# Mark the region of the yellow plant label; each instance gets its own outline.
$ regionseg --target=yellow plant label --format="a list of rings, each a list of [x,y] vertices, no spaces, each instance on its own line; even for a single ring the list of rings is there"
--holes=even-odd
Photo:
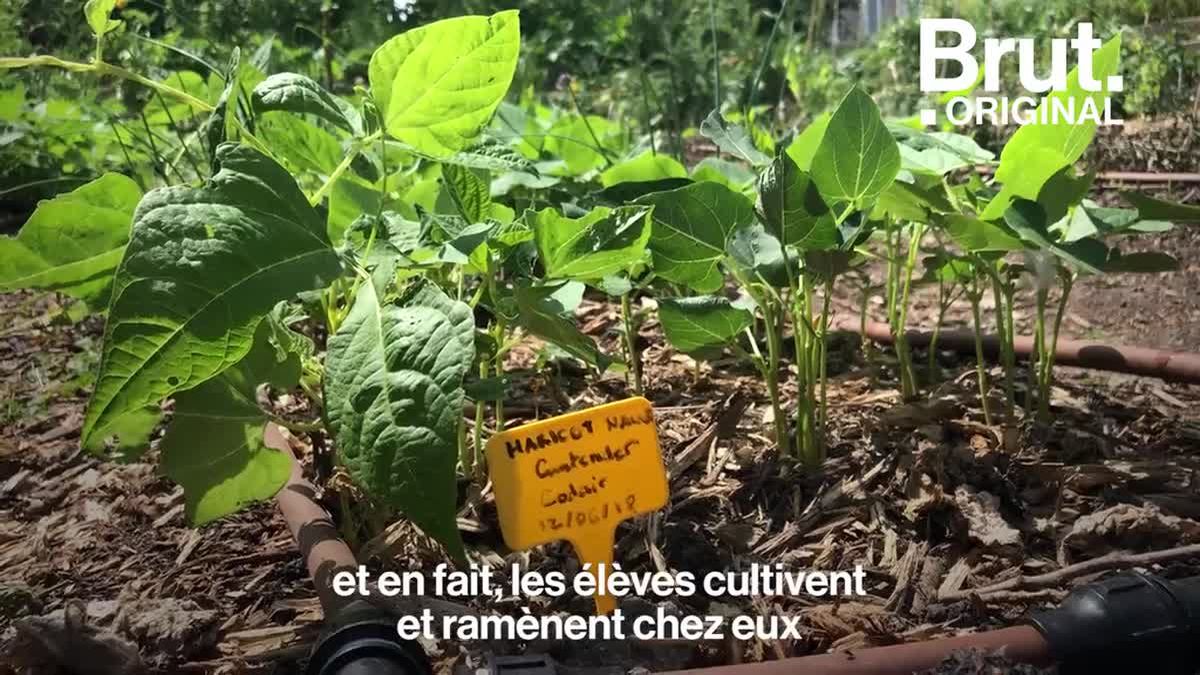
[[[569,540],[582,562],[587,563],[611,565],[616,527],[623,520],[660,509],[667,501],[667,480],[651,405],[645,398],[636,397],[532,423],[496,434],[487,443],[486,450],[503,537],[510,549],[519,550],[556,540]],[[595,597],[598,613],[607,613],[616,607],[612,596],[599,594]]]

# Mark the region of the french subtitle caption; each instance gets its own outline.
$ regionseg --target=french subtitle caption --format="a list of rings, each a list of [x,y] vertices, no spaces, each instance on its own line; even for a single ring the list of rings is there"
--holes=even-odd
[[[538,572],[513,565],[506,579],[500,579],[491,567],[474,566],[462,571],[441,563],[432,573],[387,571],[374,575],[364,567],[336,572],[332,579],[333,592],[344,597],[375,594],[387,597],[431,595],[437,597],[503,599],[537,597],[561,597],[569,593],[588,597],[600,590],[619,599],[629,595],[655,601],[703,594],[711,598],[731,599],[769,596],[860,597],[866,595],[864,571],[860,565],[849,571],[785,570],[780,565],[753,564],[740,571],[715,571],[700,575],[689,571],[667,572],[625,572],[617,564],[610,566],[585,564],[581,571],[570,576],[560,571]],[[426,608],[419,614],[398,618],[396,630],[402,639],[481,640],[680,639],[684,640],[759,639],[771,640],[800,638],[800,616],[714,615],[678,614],[659,604],[653,611],[630,614],[618,609],[606,615],[534,614],[527,606],[508,614],[440,614]]]

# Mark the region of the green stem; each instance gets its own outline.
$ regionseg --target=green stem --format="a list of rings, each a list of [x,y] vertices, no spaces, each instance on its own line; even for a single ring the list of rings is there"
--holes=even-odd
[[[485,411],[484,402],[476,400],[475,407],[475,416],[473,432],[472,452],[463,458],[464,473],[468,475],[474,474],[477,464],[477,460],[483,456],[483,441],[482,441]],[[481,380],[487,379],[489,371],[489,362],[485,359],[481,359],[479,365],[479,376]]]
[[[349,168],[359,153],[382,136],[382,131],[378,131],[356,143],[341,162],[328,177],[315,194],[311,196],[309,200],[312,205],[318,205],[326,195],[330,192],[334,185]]]
[[[821,319],[820,348],[820,355],[819,359],[820,367],[819,379],[820,385],[820,409],[818,419],[818,436],[815,440],[820,456],[813,458],[817,463],[824,460],[827,422],[828,416],[827,381],[828,369],[828,338],[827,338],[833,291],[833,278],[827,280],[825,286]]]
[[[1005,401],[1007,418],[1011,423],[1015,418],[1015,367],[1009,328],[1012,318],[1012,305],[1005,300],[1011,296],[1002,288],[1003,284],[998,274],[993,270],[989,270],[992,284],[997,332],[1001,348],[1002,366],[1005,372]]]
[[[1046,352],[1045,317],[1048,300],[1048,288],[1039,288],[1036,293],[1035,330],[1034,341],[1034,354],[1029,367],[1030,383],[1030,393],[1026,400],[1026,412],[1030,415],[1034,414],[1035,404],[1033,397],[1034,390],[1038,392],[1038,401],[1036,405],[1041,418],[1042,400],[1043,394],[1048,392],[1048,385],[1044,386],[1043,378],[1045,370],[1044,365],[1047,359]]]
[[[202,112],[212,113],[216,107],[181,90],[151,79],[130,70],[105,62],[98,57],[94,63],[85,63],[60,59],[49,54],[30,57],[0,57],[0,70],[45,66],[59,68],[73,72],[91,72],[99,76],[110,75],[142,85],[160,94],[177,99]],[[235,116],[234,120],[243,136],[260,151],[270,154],[266,146],[238,121]]]
[[[789,456],[791,453],[787,430],[786,418],[783,409],[779,386],[779,377],[781,344],[779,317],[773,299],[764,296],[761,306],[763,311],[768,347],[768,355],[763,372],[773,410],[775,438],[781,456]]]
[[[938,306],[939,310],[928,347],[928,355],[927,371],[929,380],[931,385],[938,381],[936,357],[938,343],[948,306],[945,300],[946,294],[944,281],[939,278],[938,283]]]
[[[641,360],[637,345],[637,328],[631,308],[630,294],[626,293],[621,296],[621,309],[624,328],[625,345],[630,373],[632,377],[634,393],[640,397],[643,393],[643,384]]]
[[[1039,397],[1039,416],[1043,421],[1049,418],[1050,389],[1053,383],[1053,371],[1060,332],[1074,279],[1072,273],[1066,271],[1063,275],[1063,285],[1062,294],[1059,300],[1052,328],[1050,342],[1045,351],[1045,357],[1044,372],[1041,379],[1042,388]]]
[[[977,375],[981,407],[983,411],[985,422],[988,426],[993,425],[988,402],[988,392],[990,388],[988,381],[983,349],[981,313],[980,304],[982,293],[978,287],[978,277],[972,281],[973,288],[968,295],[972,308]]]
[[[920,241],[924,232],[923,224],[915,223],[910,238],[908,252],[903,271],[903,281],[898,310],[897,323],[893,325],[892,329],[901,368],[902,395],[907,399],[916,395],[915,375],[913,371],[911,351],[905,334],[912,279],[920,251]]]

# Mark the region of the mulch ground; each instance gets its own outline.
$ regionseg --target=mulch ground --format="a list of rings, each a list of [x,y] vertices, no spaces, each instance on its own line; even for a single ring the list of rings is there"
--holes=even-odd
[[[653,401],[672,486],[669,506],[619,528],[617,558],[627,570],[738,570],[753,562],[778,562],[792,568],[867,569],[867,597],[832,602],[808,597],[689,598],[661,603],[682,614],[802,615],[806,636],[799,641],[692,643],[427,644],[440,670],[479,664],[483,653],[542,652],[572,666],[669,668],[767,659],[929,638],[1012,624],[1031,609],[1055,603],[1086,576],[1030,586],[1014,579],[1066,569],[1073,563],[1115,553],[1134,554],[1199,543],[1200,389],[1141,378],[1061,368],[1050,425],[1022,422],[1006,433],[983,424],[972,362],[953,354],[937,354],[937,373],[922,372],[927,395],[911,403],[899,399],[893,355],[883,350],[866,364],[855,336],[835,335],[831,348],[829,459],[820,472],[804,472],[779,456],[770,440],[769,406],[757,373],[733,359],[696,364],[668,348],[650,310],[641,331],[648,397]],[[154,672],[298,672],[320,628],[321,610],[282,519],[268,503],[196,530],[184,520],[182,491],[158,473],[154,448],[140,461],[115,465],[78,450],[78,436],[103,323],[95,318],[71,324],[53,295],[0,295],[0,672],[52,673],[63,662],[82,672],[130,672],[140,662]],[[1143,244],[1177,252],[1187,267],[1167,276],[1087,281],[1079,290],[1063,330],[1067,335],[1200,352],[1197,296],[1200,252],[1194,232],[1176,232]],[[512,353],[512,424],[625,397],[629,392],[622,375],[591,376],[568,363],[537,368],[533,342]],[[465,485],[460,525],[475,560],[505,569],[518,560],[532,570],[579,569],[566,544],[514,553],[503,547],[490,494]],[[400,520],[381,530],[354,532],[362,559],[377,569],[429,569],[445,559],[417,532]],[[578,312],[579,325],[612,353],[620,353],[616,308],[587,300]],[[567,597],[471,603],[474,610],[590,611],[590,599]],[[1179,558],[1147,568],[1174,577],[1200,573],[1200,559]],[[929,325],[934,301],[924,289],[914,303],[912,326]],[[857,311],[856,289],[847,283],[833,304],[842,313]],[[324,497],[335,511],[348,489],[336,481]],[[627,614],[656,610],[653,602],[626,599]],[[1018,329],[1028,332],[1032,315],[1027,301],[1018,310]]]

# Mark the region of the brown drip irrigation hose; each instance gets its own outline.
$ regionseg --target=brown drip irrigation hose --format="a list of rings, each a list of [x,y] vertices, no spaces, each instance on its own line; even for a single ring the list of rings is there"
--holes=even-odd
[[[265,444],[285,454],[291,463],[291,474],[286,484],[276,495],[275,501],[291,533],[304,560],[326,617],[333,616],[353,599],[340,596],[332,591],[332,576],[340,570],[356,570],[357,562],[353,553],[341,537],[329,514],[316,500],[316,488],[302,476],[301,466],[279,428],[272,423],[267,425],[264,435]]]
[[[1060,338],[1056,349],[1055,364],[1160,378],[1169,381],[1200,385],[1200,354],[1167,351],[1140,347],[1115,345],[1103,342],[1066,339]],[[975,354],[974,333],[969,330],[950,330],[939,333],[938,349]],[[865,328],[865,337],[882,344],[892,344],[894,340],[888,323],[868,322]],[[1034,351],[1034,339],[1029,336],[1015,336],[1014,351],[1018,357],[1027,359]],[[904,334],[911,347],[926,347],[931,342],[931,332],[910,330]],[[982,338],[984,355],[996,359],[1000,353],[1000,342],[996,335],[986,335]],[[845,318],[833,322],[834,330],[860,334],[859,318]]]

